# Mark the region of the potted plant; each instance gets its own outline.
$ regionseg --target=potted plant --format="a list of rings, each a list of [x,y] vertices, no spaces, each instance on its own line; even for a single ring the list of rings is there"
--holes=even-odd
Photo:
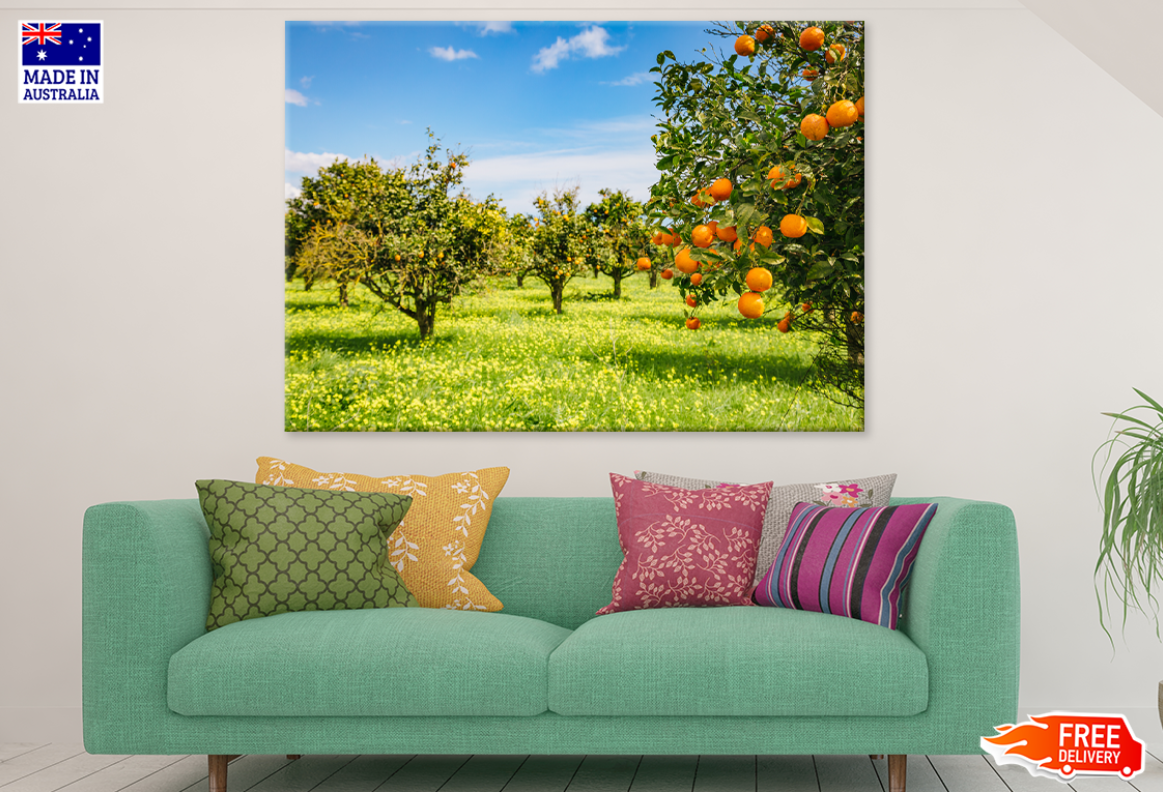
[[[1103,616],[1112,614],[1110,595],[1112,591],[1121,604],[1123,627],[1131,608],[1150,614],[1155,622],[1157,637],[1160,633],[1157,591],[1163,582],[1163,405],[1139,390],[1134,390],[1144,402],[1119,413],[1103,413],[1115,419],[1112,434],[1099,448],[1092,459],[1092,471],[1101,454],[1104,458],[1099,475],[1105,477],[1101,494],[1104,522],[1095,574],[1096,595],[1101,587],[1099,615],[1101,624],[1114,644]],[[1159,682],[1159,717],[1163,724],[1163,682]]]
[[[1134,390],[1146,402],[1119,413],[1102,413],[1115,419],[1112,435],[1099,447],[1092,460],[1092,468],[1100,455],[1104,455],[1100,475],[1105,475],[1100,496],[1103,504],[1104,524],[1096,573],[1096,590],[1102,582],[1101,603],[1108,616],[1111,612],[1110,594],[1112,590],[1122,605],[1124,627],[1130,608],[1146,612],[1144,605],[1148,602],[1159,634],[1158,604],[1154,593],[1163,582],[1163,406],[1143,392]],[[1104,610],[1100,605],[1100,619],[1105,631]],[[1142,419],[1135,414],[1144,410],[1148,412]],[[1112,463],[1111,459],[1121,447],[1121,453]]]

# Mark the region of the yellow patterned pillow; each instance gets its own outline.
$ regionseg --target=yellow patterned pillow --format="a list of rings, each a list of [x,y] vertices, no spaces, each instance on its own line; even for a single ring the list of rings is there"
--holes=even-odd
[[[259,457],[255,482],[259,484],[351,491],[398,493],[412,496],[412,505],[404,519],[388,539],[390,561],[409,590],[422,607],[488,611],[501,611],[502,603],[469,571],[476,562],[491,513],[493,501],[508,480],[509,468],[501,467],[437,476],[405,476],[375,477],[338,473],[322,473],[275,458]]]

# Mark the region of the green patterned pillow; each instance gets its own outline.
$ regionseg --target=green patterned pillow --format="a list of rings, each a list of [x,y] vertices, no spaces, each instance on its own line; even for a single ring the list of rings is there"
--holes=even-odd
[[[202,511],[210,529],[209,548],[214,571],[207,627],[208,631],[237,621],[293,611],[332,610],[419,606],[388,561],[386,540],[412,505],[410,496],[387,493],[366,493],[295,488],[222,480],[198,480],[196,484]]]

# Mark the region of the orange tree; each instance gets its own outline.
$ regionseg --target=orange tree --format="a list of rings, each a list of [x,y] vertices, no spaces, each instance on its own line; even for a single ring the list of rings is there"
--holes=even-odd
[[[524,287],[524,279],[532,264],[532,242],[534,226],[533,220],[529,215],[518,213],[507,218],[507,232],[508,244],[504,245],[499,274],[515,275],[518,288]]]
[[[863,405],[864,341],[864,55],[862,22],[722,22],[707,32],[724,40],[726,53],[711,47],[692,63],[679,62],[671,51],[659,53],[654,71],[660,74],[654,103],[663,111],[654,140],[660,176],[645,207],[664,244],[670,243],[687,271],[676,278],[683,299],[692,294],[697,305],[730,298],[744,315],[783,314],[777,329],[817,331],[821,340],[814,363],[815,380],[827,394],[853,405]]]
[[[566,190],[557,190],[551,199],[544,193],[534,200],[539,216],[535,221],[532,237],[532,256],[528,273],[549,286],[554,311],[561,315],[564,290],[567,283],[587,267],[587,259],[596,255],[594,247],[582,238],[590,230],[584,217],[578,213],[578,187]]]
[[[650,258],[650,234],[644,222],[642,205],[620,190],[600,189],[601,200],[588,206],[585,214],[592,228],[591,234],[603,243],[604,255],[597,256],[597,270],[611,276],[614,282],[613,298],[620,298],[622,279],[638,271],[637,262],[642,257]],[[656,269],[651,266],[652,286],[656,281]]]
[[[502,209],[493,197],[475,203],[462,191],[454,195],[468,161],[466,155],[450,153],[442,159],[439,143],[435,141],[410,169],[382,168],[373,160],[355,163],[340,161],[321,169],[316,177],[304,177],[300,197],[287,202],[297,221],[287,220],[288,248],[302,261],[313,262],[305,273],[319,272],[361,284],[386,303],[417,322],[421,340],[432,336],[438,305],[450,303],[465,285],[494,270],[508,240],[506,219]]]

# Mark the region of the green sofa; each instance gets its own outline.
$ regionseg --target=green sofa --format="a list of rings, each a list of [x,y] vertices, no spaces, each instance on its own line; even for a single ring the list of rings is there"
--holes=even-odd
[[[621,560],[612,498],[497,498],[475,573],[505,605],[498,614],[414,608],[292,613],[240,622],[206,633],[211,572],[206,525],[196,500],[124,502],[95,505],[85,514],[83,558],[83,690],[85,747],[96,754],[208,754],[211,790],[225,790],[226,760],[240,754],[400,753],[607,754],[889,754],[890,787],[904,790],[906,754],[980,754],[979,739],[999,724],[1016,722],[1019,657],[1019,569],[1013,512],[998,504],[949,498],[892,500],[940,503],[912,569],[898,631],[838,616],[762,607],[682,608],[593,615],[610,600],[612,579]]]

